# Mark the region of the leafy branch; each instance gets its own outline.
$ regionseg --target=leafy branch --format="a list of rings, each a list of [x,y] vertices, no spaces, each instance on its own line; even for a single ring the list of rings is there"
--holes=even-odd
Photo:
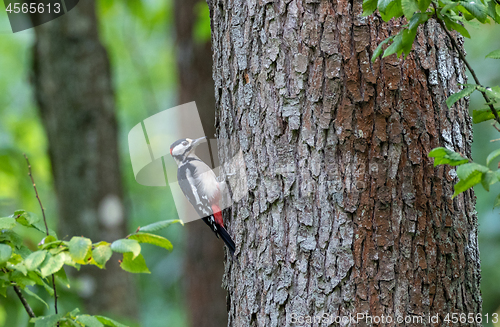
[[[172,251],[173,246],[169,240],[153,233],[161,230],[175,223],[183,223],[179,220],[171,220],[161,221],[142,227],[137,228],[135,232],[123,238],[110,243],[102,241],[94,243],[88,238],[82,237],[73,237],[68,241],[58,239],[56,233],[48,227],[45,212],[33,177],[29,161],[26,155],[25,156],[31,181],[42,212],[43,222],[35,215],[24,210],[17,210],[11,216],[0,218],[0,294],[6,297],[8,288],[12,287],[19,298],[35,327],[49,327],[58,326],[62,327],[77,326],[102,327],[102,326],[125,327],[125,325],[104,316],[80,314],[78,309],[65,313],[58,313],[56,279],[69,288],[69,282],[63,266],[71,266],[79,270],[82,265],[92,265],[105,270],[105,266],[114,252],[122,254],[123,258],[119,260],[122,270],[133,273],[150,273],[145,261],[141,253],[141,245],[145,243],[154,245]],[[49,295],[55,298],[54,304],[55,314],[36,317],[22,291],[40,301],[48,308],[48,304],[28,287],[36,285],[42,287]],[[39,243],[36,250],[32,250],[25,245],[21,236],[15,231],[20,228],[25,228],[37,230],[45,234]]]
[[[384,21],[388,21],[393,18],[405,17],[408,22],[397,34],[389,37],[380,43],[373,54],[372,61],[376,60],[379,56],[386,57],[393,54],[407,56],[411,51],[416,35],[418,27],[426,23],[429,19],[434,18],[449,38],[453,49],[458,53],[459,58],[465,65],[473,77],[475,84],[465,84],[462,89],[448,97],[446,104],[450,108],[459,100],[470,95],[475,91],[481,92],[488,108],[473,110],[472,116],[474,124],[490,120],[500,124],[500,118],[495,104],[500,102],[500,86],[484,87],[480,82],[475,71],[465,57],[464,53],[450,31],[455,31],[470,39],[470,35],[466,27],[474,19],[483,24],[492,22],[500,23],[500,0],[363,0],[363,15],[372,15],[377,9]],[[485,165],[478,164],[462,157],[459,153],[447,148],[435,148],[428,155],[434,159],[434,166],[445,164],[457,167],[456,171],[459,181],[454,187],[453,197],[480,183],[485,190],[489,191],[490,186],[500,181],[500,169],[494,171],[487,168],[492,162],[500,157],[500,148],[489,154]],[[487,54],[486,58],[500,59],[500,49]],[[500,206],[500,195],[498,195],[493,206]],[[500,131],[494,123],[493,126]]]
[[[38,192],[34,178],[32,174],[31,165],[28,158],[26,154],[23,154],[27,163],[28,169],[28,174],[31,180],[35,193],[37,199],[42,213],[43,220],[45,227],[46,231],[46,235],[49,236],[49,230],[47,222],[44,208]],[[52,286],[54,294],[54,305],[55,313],[58,314],[58,309],[57,302],[58,298],[57,294],[57,290],[55,282],[55,278],[54,274],[51,275],[52,281]],[[56,325],[59,326],[59,323]]]
[[[454,38],[448,30],[443,21],[438,14],[435,14],[435,18],[447,35],[454,49],[458,53],[459,57],[466,66],[471,74],[475,82],[478,86],[482,85],[479,80],[474,70],[466,59],[465,55],[462,50],[458,45]],[[490,99],[484,90],[480,90],[483,96],[491,111],[495,118],[496,122],[500,123],[500,118],[497,111],[492,104]],[[433,4],[436,13],[437,13],[438,12],[436,8],[435,4]]]

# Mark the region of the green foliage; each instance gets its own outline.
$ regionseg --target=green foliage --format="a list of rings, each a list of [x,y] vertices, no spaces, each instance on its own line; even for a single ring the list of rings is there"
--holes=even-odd
[[[500,2],[495,0],[463,0],[459,1],[447,0],[363,0],[364,15],[369,15],[378,10],[383,20],[387,21],[393,18],[405,17],[408,22],[398,33],[389,37],[380,43],[372,55],[373,62],[382,54],[382,58],[395,54],[399,57],[403,54],[407,56],[411,51],[418,27],[431,18],[437,20],[448,36],[455,50],[459,52],[460,59],[465,60],[463,55],[450,31],[455,31],[470,39],[470,34],[466,27],[471,21],[476,20],[480,23],[487,24],[493,22],[500,23]],[[432,150],[428,156],[434,158],[434,166],[446,164],[452,166],[457,166],[456,171],[459,181],[454,187],[454,197],[476,185],[481,184],[485,190],[489,192],[490,186],[498,182],[500,178],[500,170],[492,171],[488,167],[492,161],[500,157],[500,149],[491,152],[486,161],[486,166],[470,161],[454,151],[440,147]],[[488,108],[484,109],[474,110],[472,114],[474,124],[494,119],[496,122],[496,110],[495,106],[500,100],[500,86],[487,87],[481,86],[477,78],[473,73],[476,84],[470,84],[464,85],[462,90],[453,94],[447,98],[446,104],[449,109],[459,100],[470,95],[476,90],[482,93],[487,103]],[[500,49],[489,53],[486,58],[500,59]],[[500,194],[495,201],[494,206],[500,206]],[[387,49],[383,49],[388,44]]]
[[[120,264],[121,268],[126,271],[133,273],[150,273],[149,269],[148,268],[142,255],[140,253],[138,256],[134,257],[132,253],[128,252],[123,254],[123,259]]]
[[[487,56],[486,54],[486,58],[499,59],[500,59],[500,49],[498,50],[497,50],[490,52]]]
[[[138,232],[156,232],[169,226],[173,224],[179,223],[183,224],[182,221],[177,219],[178,220],[168,220],[156,222],[143,227],[139,228]]]
[[[160,236],[152,234],[146,233],[137,233],[130,236],[129,235],[129,239],[134,240],[135,240],[140,243],[146,243],[150,244],[167,249],[167,250],[172,251],[173,247],[173,246],[169,240]]]
[[[69,242],[57,239],[56,236],[50,235],[42,238],[36,250],[32,251],[24,245],[21,237],[17,234],[16,229],[23,228],[41,230],[35,226],[39,221],[37,216],[23,210],[19,210],[9,217],[0,218],[0,293],[5,297],[7,288],[15,286],[44,304],[48,307],[47,303],[29,288],[29,286],[40,285],[53,297],[55,291],[49,286],[52,282],[49,278],[53,276],[69,288],[69,283],[64,269],[65,265],[79,269],[81,265],[93,265],[103,269],[114,252],[124,254],[120,264],[123,270],[133,273],[150,273],[144,258],[141,253],[141,243],[151,244],[171,251],[173,247],[169,240],[161,236],[138,231],[158,231],[180,221],[176,220],[162,221],[143,227],[125,238],[117,240],[111,244],[106,242],[93,243],[89,238],[73,236]],[[37,327],[54,327],[58,322],[60,326],[87,326],[91,327],[106,326],[125,326],[109,318],[101,316],[79,315],[77,309],[69,313],[41,316],[30,320]]]
[[[490,120],[495,119],[494,115],[491,110],[490,108],[483,108],[485,109],[474,110],[472,115],[473,121],[475,124]],[[497,107],[496,110],[499,110]]]
[[[486,191],[489,191],[490,186],[500,181],[500,170],[494,171],[491,170],[486,166],[471,162],[467,159],[463,158],[460,154],[448,149],[440,147],[432,150],[429,154],[429,157],[434,157],[434,166],[445,164],[452,166],[457,166],[456,173],[460,180],[454,187],[455,192],[454,192],[453,197],[454,197],[463,192],[476,185],[481,184]],[[500,149],[491,153],[487,160],[488,166],[491,161],[500,156]]]
[[[470,95],[471,94],[476,90],[476,86],[474,85],[467,85],[460,91],[449,96],[447,100],[446,101],[448,108],[450,108],[460,99]]]
[[[54,327],[58,322],[60,327],[79,327],[83,326],[92,327],[102,327],[106,326],[115,327],[126,327],[126,326],[112,319],[103,316],[97,315],[94,316],[85,314],[79,314],[79,308],[65,314],[56,314],[52,315],[33,318],[29,321],[35,323],[35,327]]]
[[[429,154],[429,157],[431,157],[435,158],[434,162],[434,166],[436,166],[440,164],[448,164],[452,166],[455,166],[467,163],[469,160],[465,158],[464,158],[459,154],[451,150],[447,149],[443,147],[433,149]]]
[[[484,0],[480,1],[470,0],[463,1],[441,0],[363,0],[363,16],[372,15],[377,9],[384,21],[388,21],[391,19],[404,17],[409,23],[405,25],[396,35],[391,36],[382,42],[372,55],[372,61],[375,61],[383,52],[383,57],[395,54],[399,57],[403,54],[406,56],[410,53],[416,34],[418,27],[426,22],[429,18],[435,18],[442,22],[448,30],[453,30],[458,32],[464,36],[470,38],[470,34],[463,24],[475,19],[481,23],[489,23],[490,19],[496,22],[500,22],[500,17],[498,14],[500,6],[495,0]],[[490,58],[497,58],[500,54],[492,52]],[[389,43],[389,46],[382,52],[382,46]]]

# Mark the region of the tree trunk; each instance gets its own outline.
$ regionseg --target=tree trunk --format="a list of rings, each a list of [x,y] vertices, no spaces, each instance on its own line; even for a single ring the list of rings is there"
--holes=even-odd
[[[186,225],[187,240],[185,264],[186,278],[185,282],[187,307],[190,326],[204,327],[223,326],[227,324],[226,293],[221,284],[224,271],[223,262],[224,255],[223,248],[223,243],[214,236],[204,222],[197,220]],[[175,21],[177,45],[177,56],[179,83],[179,104],[196,101],[205,134],[211,140],[215,134],[215,107],[214,86],[210,61],[212,54],[210,40],[203,42],[196,42],[193,38],[193,29],[197,19],[195,6],[204,0],[176,0],[175,5]]]
[[[60,224],[59,229],[62,238],[68,240],[73,236],[85,235],[95,241],[105,240],[110,241],[126,236],[126,215],[123,208],[122,189],[117,139],[117,126],[114,100],[108,56],[98,37],[95,1],[81,1],[76,7],[64,16],[35,28],[36,38],[33,55],[34,65],[34,87],[41,115],[49,139],[49,149],[59,210]],[[137,312],[137,301],[131,276],[120,269],[116,256],[108,262],[104,271],[93,267],[83,267],[78,276],[85,277],[85,305],[90,312],[107,312],[134,317]]]
[[[369,319],[345,321],[350,315],[367,314],[373,318],[390,317],[392,322],[380,325],[402,325],[396,319],[414,319],[408,325],[431,325],[428,318],[437,314],[441,326],[447,313],[478,313],[482,310],[479,286],[480,273],[474,193],[470,190],[452,200],[456,174],[450,166],[434,167],[428,153],[434,147],[445,146],[469,156],[472,137],[471,123],[465,100],[448,110],[444,99],[459,89],[457,84],[465,82],[464,68],[450,48],[449,40],[434,20],[419,30],[413,52],[404,60],[391,56],[371,63],[370,58],[377,45],[387,37],[396,33],[404,21],[384,23],[377,17],[362,17],[362,2],[311,0],[274,1],[210,0],[215,78],[218,138],[230,140],[219,147],[219,155],[224,163],[240,148],[243,152],[249,189],[247,197],[233,205],[229,231],[236,243],[236,261],[226,260],[225,285],[229,292],[229,326],[286,326],[298,321],[298,326],[329,326],[341,319],[341,325],[371,325]],[[314,315],[330,318],[314,325],[309,321]]]

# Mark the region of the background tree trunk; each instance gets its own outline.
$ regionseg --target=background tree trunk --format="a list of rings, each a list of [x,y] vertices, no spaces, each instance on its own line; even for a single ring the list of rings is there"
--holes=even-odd
[[[398,21],[386,24],[376,17],[362,17],[362,2],[311,0],[271,1],[213,0],[209,2],[212,21],[218,138],[231,140],[218,148],[221,161],[226,161],[239,149],[243,150],[249,189],[248,196],[233,206],[229,229],[237,245],[236,261],[227,260],[225,282],[229,292],[229,326],[289,326],[294,315],[323,315],[346,316],[358,313],[390,317],[424,316],[423,325],[429,325],[429,315],[440,314],[440,326],[446,313],[478,313],[482,310],[479,286],[480,272],[474,194],[469,190],[452,200],[455,171],[449,166],[434,167],[428,153],[433,147],[446,146],[470,156],[471,124],[465,101],[448,111],[445,98],[458,90],[457,83],[464,83],[464,68],[449,47],[449,41],[434,20],[419,30],[413,52],[404,61],[391,56],[371,64],[370,58],[377,45],[387,37],[396,33],[404,22]]]
[[[33,55],[34,65],[34,87],[43,123],[47,132],[56,193],[58,200],[61,238],[68,240],[73,236],[85,235],[95,241],[103,240],[110,241],[126,236],[126,214],[123,207],[120,168],[117,141],[117,126],[114,100],[108,56],[98,37],[97,23],[94,0],[80,2],[73,10],[59,18],[35,28],[36,38]],[[91,267],[83,267],[78,276],[85,277],[85,306],[91,312],[105,312],[134,317],[137,313],[137,304],[132,277],[120,269],[116,256],[108,262],[104,271]]]
[[[223,262],[224,257],[223,243],[214,236],[203,221],[197,220],[186,225],[187,237],[185,267],[186,275],[186,297],[190,326],[204,327],[223,326],[227,324],[226,293],[221,284],[224,271]],[[203,0],[175,0],[175,20],[177,47],[177,56],[179,83],[179,104],[196,101],[197,106],[206,136],[212,140],[215,135],[215,108],[214,85],[212,77],[211,60],[212,54],[210,40],[202,42],[196,42],[193,38],[193,29],[198,18],[196,14],[196,6],[200,3],[205,4]]]

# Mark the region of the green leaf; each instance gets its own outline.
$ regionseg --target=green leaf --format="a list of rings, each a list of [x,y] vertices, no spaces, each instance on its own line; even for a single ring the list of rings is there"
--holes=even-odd
[[[34,322],[35,323],[35,327],[55,327],[57,323],[63,316],[63,314],[54,314],[56,315],[43,316],[35,318],[30,319],[30,322]]]
[[[402,43],[402,47],[401,52],[398,52],[397,56],[400,56],[402,51],[403,53],[404,51],[405,57],[410,53],[412,48],[413,42],[415,38],[417,30],[415,29],[411,30],[405,29],[403,32]]]
[[[145,262],[144,257],[140,254],[136,257],[134,258],[132,254],[133,253],[128,252],[123,254],[123,259],[121,263],[120,264],[121,268],[126,271],[132,273],[150,273],[150,272]]]
[[[448,97],[449,98],[445,101],[449,109],[450,108],[459,100],[464,97],[469,95],[474,92],[474,90],[477,88],[473,86],[466,86],[460,91],[455,93]]]
[[[44,222],[38,222],[33,224],[32,223],[32,228],[33,227],[39,231],[45,234],[46,232],[46,228]],[[57,234],[50,228],[48,228],[49,232],[49,234],[57,239]]]
[[[380,12],[385,12],[390,5],[396,1],[394,0],[378,0],[377,2],[377,6]]]
[[[5,229],[1,230],[0,231],[0,242],[3,242],[7,241],[11,242],[14,246],[18,247],[22,246],[23,243],[23,239],[16,233],[11,230]]]
[[[38,245],[42,247],[44,247],[44,246],[57,241],[57,240],[54,236],[50,235],[43,238]]]
[[[92,243],[90,239],[82,237],[72,237],[68,245],[71,258],[76,262],[81,264],[85,264],[86,262],[85,260],[87,256],[92,247]]]
[[[404,15],[408,20],[412,18],[412,17],[419,9],[417,2],[414,0],[401,0],[401,4],[402,10]]]
[[[135,258],[139,255],[141,251],[141,247],[139,243],[135,240],[125,239],[119,239],[111,244],[111,248],[114,252],[125,253],[132,252],[133,254],[133,258]]]
[[[383,58],[398,52],[401,50],[402,50],[403,44],[402,40],[403,34],[401,30],[394,38],[392,44],[384,51]]]
[[[48,251],[42,250],[38,251],[36,251],[29,255],[24,261],[24,263],[28,271],[32,271],[39,267],[43,262],[46,256],[47,252]]]
[[[473,123],[475,123],[475,124],[490,120],[495,119],[495,118],[490,108],[483,108],[485,109],[473,110],[472,118],[473,116]],[[500,110],[500,108],[495,108],[497,111]]]
[[[64,251],[57,254],[58,255],[62,256],[64,260],[64,264],[70,266],[71,266],[79,270],[81,266],[81,264],[75,262],[71,256],[67,251]]]
[[[96,315],[95,317],[102,323],[107,326],[116,327],[129,327],[127,326],[122,324],[110,318],[102,316]]]
[[[10,276],[10,280],[15,283],[21,288],[23,289],[28,286],[32,286],[36,284],[36,282],[30,278],[26,277],[24,273],[19,271],[14,271],[16,272],[11,272]]]
[[[380,13],[383,20],[387,22],[392,18],[397,18],[402,16],[403,14],[401,3],[401,0],[379,0],[378,3],[378,8]]]
[[[497,12],[496,7],[499,7],[496,3],[495,0],[489,0],[488,3],[488,14],[495,22],[500,24],[500,16]]]
[[[444,20],[446,27],[450,30],[455,30],[465,37],[470,38],[470,35],[468,31],[465,27],[458,23],[450,19],[449,17],[445,16],[444,15]]]
[[[500,206],[500,193],[495,199],[494,205],[493,207],[495,208]]]
[[[457,167],[456,171],[457,175],[461,180],[465,180],[466,179],[472,174],[477,171],[482,172],[480,173],[485,173],[489,171],[489,168],[485,166],[473,162],[467,163],[466,163]]]
[[[15,270],[23,274],[23,275],[27,275],[27,270],[24,264],[22,262],[14,265],[7,264],[7,267],[12,270]]]
[[[440,13],[445,19],[447,18],[449,19],[447,15],[446,17],[447,12],[457,7],[460,4],[457,2],[452,2],[447,4],[440,10],[439,14]]]
[[[112,254],[112,251],[109,245],[100,245],[95,248],[92,252],[92,256],[95,262],[102,267],[104,267],[107,261],[111,258]]]
[[[489,187],[499,181],[497,177],[496,174],[491,171],[482,174],[482,176],[481,183],[484,189],[489,192]]]
[[[177,219],[175,220],[168,220],[156,222],[146,226],[142,227],[140,227],[139,231],[142,232],[155,232],[168,227],[169,226],[176,223],[179,223],[183,224],[181,220]]]
[[[425,13],[416,13],[411,19],[409,22],[408,30],[415,30],[419,27],[418,26],[424,23],[429,19],[429,15]]]
[[[372,56],[371,61],[374,62],[382,53],[383,48],[382,50],[383,45],[384,45],[393,40],[393,37],[388,37],[379,44],[375,50]]]
[[[39,272],[31,271],[29,272],[28,273],[28,277],[32,280],[38,285],[43,286],[45,290],[49,293],[50,297],[54,295],[53,288],[46,283],[44,279],[43,279],[39,276]]]
[[[486,87],[486,91],[487,95],[496,100],[500,100],[500,87],[498,86],[493,86],[495,87],[487,88]]]
[[[70,318],[63,317],[59,322],[59,326],[62,327],[82,327],[82,324],[76,322]]]
[[[430,152],[428,156],[434,158],[434,166],[442,164],[448,164],[452,166],[462,165],[468,162],[469,160],[463,157],[459,154],[451,150],[447,149],[443,147],[439,147],[434,149]]]
[[[17,210],[14,215],[16,218],[17,222],[25,226],[30,226],[38,222],[40,218],[36,215],[32,213],[22,210]]]
[[[72,318],[72,319],[76,319],[76,317],[80,311],[79,308],[76,308],[70,312],[69,312],[65,315],[68,316]]]
[[[498,149],[494,151],[489,154],[486,160],[486,163],[489,167],[489,165],[492,161],[493,160],[499,156],[500,156],[500,149]]]
[[[420,10],[422,13],[426,12],[431,2],[431,0],[417,0],[418,6]]]
[[[64,265],[65,257],[63,253],[62,253],[55,256],[47,255],[46,259],[42,265],[41,269],[40,269],[42,277],[44,278],[59,271],[63,266]]]
[[[363,16],[368,16],[374,13],[377,8],[377,0],[363,0]]]
[[[12,249],[15,251],[24,259],[28,257],[32,252],[28,247],[23,244],[19,245],[17,245]]]
[[[92,327],[102,327],[104,326],[96,317],[88,315],[79,315],[81,316],[77,316],[76,321],[85,325],[85,326]]]
[[[69,289],[70,287],[69,279],[68,278],[65,272],[64,266],[63,268],[56,272],[55,275],[62,284]]]
[[[0,244],[0,263],[3,263],[7,262],[10,258],[12,254],[12,248],[8,245],[4,244]]]
[[[167,249],[168,251],[172,251],[173,247],[172,243],[167,239],[163,237],[154,234],[144,233],[135,233],[137,234],[133,234],[128,238],[131,239],[136,240],[140,243],[146,243],[158,246]]]
[[[43,303],[47,308],[48,309],[49,309],[49,305],[41,298],[35,293],[30,290],[29,288],[25,288],[24,291],[29,295],[35,298],[39,301]]]
[[[0,230],[7,229],[12,229],[16,226],[16,222],[15,218],[7,217],[3,218],[0,218]]]
[[[481,182],[482,178],[482,174],[480,171],[476,171],[469,175],[467,179],[461,180],[456,184],[455,183],[454,189],[455,191],[452,197],[453,198],[457,197],[456,196],[472,187]]]
[[[469,2],[467,1],[460,1],[460,4],[465,8],[466,8],[469,13],[473,15],[476,19],[482,23],[485,23],[487,18],[487,8],[480,2],[482,1],[474,0]]]
[[[500,59],[500,49],[498,50],[497,50],[490,52],[487,56],[486,54],[486,58],[499,59]]]

